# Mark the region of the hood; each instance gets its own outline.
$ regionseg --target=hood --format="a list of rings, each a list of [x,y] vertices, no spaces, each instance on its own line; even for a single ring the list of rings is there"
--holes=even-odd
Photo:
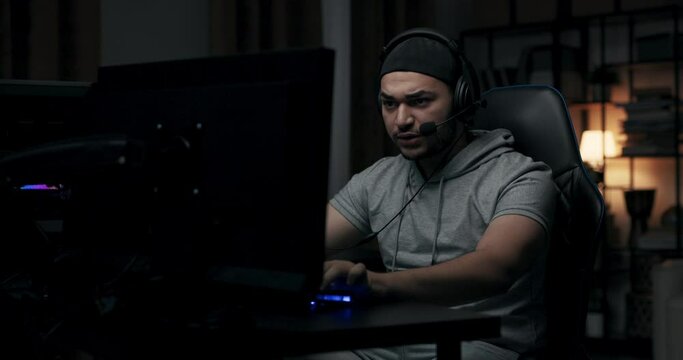
[[[470,130],[473,140],[450,160],[443,169],[434,174],[430,182],[438,182],[442,179],[446,180],[460,176],[473,170],[485,163],[507,152],[513,151],[514,138],[508,129],[496,129],[491,131],[483,130]],[[420,183],[424,181],[419,171],[413,171],[412,174],[417,177],[414,183]],[[414,161],[412,166],[418,166]]]

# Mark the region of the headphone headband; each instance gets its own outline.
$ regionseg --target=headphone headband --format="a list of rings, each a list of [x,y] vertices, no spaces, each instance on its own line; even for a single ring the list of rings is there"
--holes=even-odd
[[[462,56],[457,42],[429,28],[415,28],[402,32],[391,40],[384,46],[380,55],[380,61],[383,62],[391,51],[399,44],[410,38],[419,37],[428,38],[439,42],[446,46],[451,52],[454,58],[456,59]]]

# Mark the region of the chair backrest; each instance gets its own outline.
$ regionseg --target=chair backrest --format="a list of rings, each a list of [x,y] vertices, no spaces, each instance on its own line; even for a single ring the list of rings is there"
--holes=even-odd
[[[492,89],[481,95],[488,105],[478,111],[474,123],[474,128],[485,129],[505,128],[511,131],[515,140],[515,146],[518,151],[536,160],[545,162],[552,170],[554,180],[561,192],[548,254],[546,271],[545,300],[547,323],[547,346],[544,358],[587,358],[583,349],[583,342],[589,294],[593,269],[598,246],[604,230],[604,201],[597,187],[585,168],[580,155],[573,125],[563,97],[555,88],[541,85],[520,85]]]

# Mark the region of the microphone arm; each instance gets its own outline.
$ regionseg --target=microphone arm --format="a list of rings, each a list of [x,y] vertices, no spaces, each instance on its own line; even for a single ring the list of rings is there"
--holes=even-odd
[[[426,136],[430,135],[436,132],[437,128],[442,125],[447,123],[456,118],[458,118],[471,112],[475,111],[479,108],[487,108],[487,103],[485,99],[474,102],[455,114],[449,117],[445,120],[441,122],[437,123],[433,122],[427,122],[420,125],[419,131],[421,135]]]

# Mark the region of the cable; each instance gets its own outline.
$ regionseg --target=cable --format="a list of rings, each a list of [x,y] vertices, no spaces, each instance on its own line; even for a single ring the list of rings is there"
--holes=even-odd
[[[348,250],[360,246],[371,241],[398,217],[416,197],[418,195],[419,195],[426,185],[436,173],[444,167],[447,162],[448,157],[454,147],[460,140],[465,133],[467,133],[467,129],[464,129],[454,142],[449,147],[437,166],[412,196],[393,217],[378,230],[369,234],[353,245],[342,248],[332,248],[326,247],[326,250],[339,251]]]

